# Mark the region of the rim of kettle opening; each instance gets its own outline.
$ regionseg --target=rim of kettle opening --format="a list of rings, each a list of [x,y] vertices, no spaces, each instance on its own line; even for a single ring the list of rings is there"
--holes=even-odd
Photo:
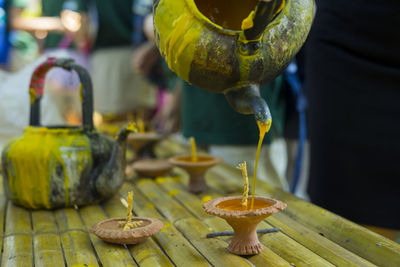
[[[81,126],[58,125],[57,125],[43,125],[39,126],[29,126],[24,129],[25,132],[33,131],[42,132],[47,132],[51,131],[53,133],[79,133],[83,132],[83,127]]]
[[[205,20],[208,25],[223,33],[225,33],[231,35],[237,35],[244,31],[242,30],[233,30],[224,28],[221,26],[213,22],[207,17],[202,13],[200,11],[197,7],[195,0],[185,0],[189,8],[194,14],[196,17],[202,20]],[[275,21],[282,16],[286,8],[291,4],[292,0],[287,0],[285,1],[285,5],[284,7],[266,27],[266,29],[269,29],[273,24],[274,26],[274,21]]]
[[[233,30],[224,28],[221,26],[213,22],[207,17],[202,13],[200,11],[197,7],[195,0],[185,0],[189,8],[194,14],[196,17],[202,20],[205,20],[208,25],[223,33],[231,35],[237,35],[244,31],[241,30]]]

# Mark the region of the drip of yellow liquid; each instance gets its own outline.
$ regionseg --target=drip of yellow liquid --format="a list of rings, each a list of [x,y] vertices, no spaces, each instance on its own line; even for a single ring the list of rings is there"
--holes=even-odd
[[[242,205],[242,199],[230,199],[232,200],[227,200],[220,203],[216,205],[217,207],[218,208],[226,210],[242,211],[252,209],[260,209],[265,208],[271,206],[271,204],[267,202],[262,200],[256,199],[255,200],[253,204],[253,207],[250,207],[250,201],[246,202],[249,203],[245,206]]]
[[[198,160],[197,154],[196,151],[196,146],[195,139],[193,137],[189,137],[191,138],[189,139],[191,144],[191,158],[193,162],[197,162]]]
[[[256,158],[254,172],[252,190],[252,196],[251,205],[251,209],[253,209],[254,205],[255,187],[257,172],[259,157],[263,140],[265,136],[266,132],[268,132],[270,128],[271,124],[271,120],[267,120],[269,121],[266,123],[264,123],[257,121],[258,126],[259,130],[259,140],[257,148]]]

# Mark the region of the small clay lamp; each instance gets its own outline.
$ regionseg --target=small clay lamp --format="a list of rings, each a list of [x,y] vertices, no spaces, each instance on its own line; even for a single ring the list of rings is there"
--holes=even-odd
[[[167,160],[159,159],[145,159],[143,160],[139,160],[133,163],[132,167],[135,172],[140,176],[144,177],[148,177],[152,178],[160,176],[164,176],[168,175],[171,171],[173,167]]]
[[[226,220],[228,224],[232,227],[234,231],[233,238],[228,247],[229,251],[234,254],[241,255],[250,255],[259,254],[263,249],[263,245],[259,242],[257,234],[257,225],[263,220],[269,216],[286,208],[286,204],[280,201],[270,198],[256,196],[254,198],[248,198],[248,182],[245,181],[245,188],[243,196],[224,197],[211,200],[202,205],[206,213],[217,216]],[[246,179],[247,177],[247,170],[246,172]]]
[[[91,226],[90,231],[101,239],[107,242],[119,244],[135,244],[139,243],[143,241],[149,237],[159,232],[163,227],[163,223],[157,219],[144,217],[133,217],[132,212],[133,193],[129,192],[127,200],[127,214],[126,218],[113,218],[101,221]]]
[[[162,135],[159,134],[155,132],[146,132],[145,129],[143,121],[139,119],[138,121],[137,119],[137,124],[139,131],[138,133],[132,134],[129,135],[127,141],[133,148],[136,153],[138,159],[139,158],[155,158],[154,149],[154,145],[159,141],[162,139]]]
[[[190,138],[191,143],[192,153],[191,155],[177,156],[170,158],[169,161],[172,164],[185,170],[189,174],[189,178],[188,191],[195,193],[199,193],[209,189],[205,181],[205,174],[208,169],[221,162],[222,158],[218,157],[214,157],[209,155],[197,155],[196,150],[196,146],[193,137]]]

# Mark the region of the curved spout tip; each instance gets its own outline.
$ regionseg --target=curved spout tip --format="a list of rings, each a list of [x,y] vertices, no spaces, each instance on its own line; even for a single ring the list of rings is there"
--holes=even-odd
[[[268,130],[272,122],[271,114],[268,106],[266,102],[260,95],[259,86],[254,84],[245,84],[247,85],[242,85],[236,88],[233,88],[227,91],[225,94],[227,100],[234,110],[240,113],[245,114],[254,114],[256,121],[264,124],[269,125]]]
[[[117,141],[120,141],[125,140],[130,132],[137,132],[138,130],[136,123],[132,122],[125,124],[121,129],[116,137]]]

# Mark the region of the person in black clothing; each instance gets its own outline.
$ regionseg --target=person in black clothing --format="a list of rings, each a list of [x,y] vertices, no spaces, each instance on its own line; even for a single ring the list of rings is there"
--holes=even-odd
[[[388,0],[383,3],[377,0],[336,0],[327,1],[317,0],[317,13],[306,46],[305,70],[306,88],[309,104],[309,129],[311,145],[311,156],[310,177],[308,192],[314,203],[356,222],[361,224],[392,229],[388,237],[395,239],[400,227],[400,214],[397,207],[400,202],[400,165],[399,161],[400,149],[400,43],[400,1]]]

